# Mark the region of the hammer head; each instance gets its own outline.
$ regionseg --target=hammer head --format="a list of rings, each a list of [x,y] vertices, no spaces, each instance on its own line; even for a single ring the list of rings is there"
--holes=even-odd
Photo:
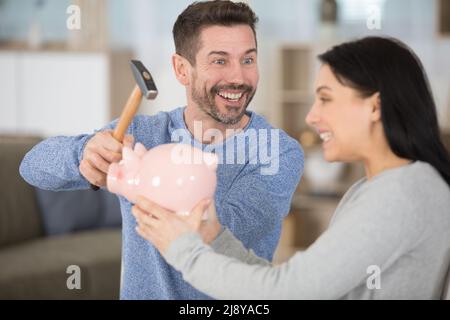
[[[141,91],[143,96],[147,99],[152,100],[156,98],[158,94],[158,92],[152,77],[149,71],[144,66],[141,61],[135,60],[131,60],[131,67],[135,80]]]

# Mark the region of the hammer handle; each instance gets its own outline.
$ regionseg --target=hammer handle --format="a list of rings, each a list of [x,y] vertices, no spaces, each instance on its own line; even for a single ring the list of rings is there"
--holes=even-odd
[[[124,108],[120,117],[117,125],[113,133],[113,137],[119,142],[123,142],[124,137],[127,130],[131,122],[137,111],[141,101],[142,97],[142,93],[138,85],[136,85],[133,90]]]
[[[137,111],[141,101],[142,97],[142,93],[138,85],[136,85],[131,93],[119,119],[118,123],[113,133],[113,137],[119,142],[123,142],[124,137],[127,130],[133,118]],[[95,191],[99,190],[99,187],[91,184],[91,188]]]

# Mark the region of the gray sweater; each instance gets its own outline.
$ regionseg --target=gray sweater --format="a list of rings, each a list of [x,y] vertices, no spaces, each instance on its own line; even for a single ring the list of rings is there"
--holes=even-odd
[[[217,299],[439,299],[442,293],[445,275],[449,267],[450,255],[450,189],[435,169],[427,163],[417,162],[409,165],[385,171],[370,180],[362,179],[350,188],[338,206],[328,229],[305,251],[296,253],[288,262],[275,266],[246,249],[228,230],[223,231],[210,247],[204,244],[198,234],[190,233],[182,236],[173,242],[166,254],[166,260],[182,273],[184,279],[198,289]]]

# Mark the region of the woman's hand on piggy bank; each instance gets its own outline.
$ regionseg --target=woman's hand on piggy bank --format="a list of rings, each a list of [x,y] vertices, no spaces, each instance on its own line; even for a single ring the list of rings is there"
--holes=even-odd
[[[123,146],[133,147],[134,137],[130,135],[125,136],[123,144],[119,142],[114,138],[111,130],[98,132],[89,140],[84,149],[82,161],[80,163],[79,169],[82,176],[92,184],[101,187],[106,187],[106,181],[109,165],[112,163],[119,162],[122,158],[122,150]]]
[[[217,236],[221,230],[221,226],[217,219],[214,202],[209,199],[201,200],[188,216],[180,216],[172,212],[161,207],[145,198],[140,196],[131,210],[136,219],[137,223],[136,232],[143,238],[149,241],[164,255],[173,241],[182,235],[189,232],[198,232],[206,243],[212,242]],[[206,221],[202,219],[203,215],[208,210],[208,218]]]

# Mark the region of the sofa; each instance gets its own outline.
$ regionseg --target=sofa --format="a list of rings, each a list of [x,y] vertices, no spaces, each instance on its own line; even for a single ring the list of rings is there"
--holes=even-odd
[[[108,224],[101,226],[93,224],[74,224],[77,218],[86,215],[81,202],[81,197],[89,196],[91,204],[105,195],[104,191],[96,193],[90,190],[55,193],[39,190],[26,183],[19,174],[19,165],[26,153],[40,141],[40,137],[8,136],[0,136],[0,299],[118,299],[120,286],[121,250],[121,232],[120,225]],[[68,194],[72,202],[68,205],[53,205],[53,199],[65,199]],[[51,215],[59,216],[56,224],[50,219]],[[75,217],[69,217],[70,211],[75,212]],[[58,207],[60,212],[50,212]],[[72,224],[73,228],[66,228]],[[97,211],[99,207],[94,205]]]

